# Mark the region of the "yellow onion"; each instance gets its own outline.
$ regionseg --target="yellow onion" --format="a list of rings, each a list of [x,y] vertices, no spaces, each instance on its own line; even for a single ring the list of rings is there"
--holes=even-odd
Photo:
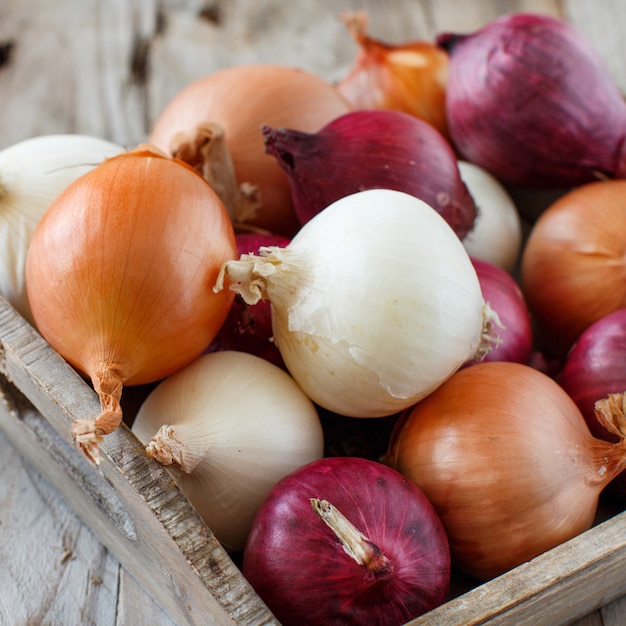
[[[288,180],[272,156],[265,154],[261,127],[265,125],[292,128],[306,132],[315,132],[336,117],[349,111],[349,105],[330,83],[315,74],[294,67],[266,64],[254,64],[228,67],[196,80],[181,91],[170,101],[153,126],[150,141],[167,153],[180,157],[202,170],[207,168],[200,153],[206,140],[207,124],[218,124],[224,134],[224,141],[232,162],[237,183],[254,186],[260,207],[242,204],[241,214],[238,207],[230,208],[235,221],[247,223],[284,236],[292,236],[299,227],[292,205]]]
[[[401,418],[393,435],[386,461],[420,487],[438,512],[449,539],[453,565],[479,579],[492,578],[587,530],[594,522],[600,493],[626,465],[626,423],[621,404],[613,399],[600,404],[599,417],[612,432],[620,436],[620,443],[610,443],[593,437],[573,400],[552,378],[527,365],[503,361],[481,363],[461,370]]]
[[[626,279],[626,180],[605,180],[586,184],[571,191],[555,201],[541,214],[530,233],[521,257],[521,284],[528,306],[536,325],[538,337],[553,356],[563,358],[582,332],[601,317],[626,306],[626,291],[624,287]]]
[[[78,419],[73,426],[77,443],[93,461],[98,462],[98,445],[102,437],[116,429],[122,420],[120,401],[123,386],[157,381],[190,363],[212,341],[226,317],[232,301],[232,293],[215,294],[211,290],[223,262],[236,256],[236,244],[231,221],[220,199],[195,170],[145,145],[110,159],[70,184],[49,208],[34,233],[26,261],[27,293],[35,321],[43,337],[75,368],[90,379],[101,400],[101,414],[94,419]]]
[[[337,89],[355,110],[366,109],[389,109],[411,114],[431,124],[445,137],[449,140],[445,103],[449,61],[447,52],[432,42],[419,40],[390,44],[375,39],[367,34],[367,17],[365,12],[343,14],[343,19],[359,48],[352,69],[337,85]]]

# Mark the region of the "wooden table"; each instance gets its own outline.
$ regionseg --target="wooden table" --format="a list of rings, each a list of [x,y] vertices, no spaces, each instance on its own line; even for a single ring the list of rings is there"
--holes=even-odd
[[[144,140],[155,117],[177,91],[197,77],[231,63],[259,61],[287,63],[320,73],[331,81],[342,77],[351,66],[356,48],[338,17],[339,11],[365,9],[370,16],[371,34],[392,43],[430,37],[442,31],[470,32],[503,12],[529,10],[564,16],[577,25],[595,45],[626,94],[626,0],[547,0],[369,1],[325,0],[287,3],[282,0],[37,0],[0,0],[0,149],[34,135],[69,132],[100,136],[130,147]],[[170,626],[174,623],[125,571],[38,472],[25,463],[2,435],[0,437],[0,626],[44,625],[133,625]],[[620,599],[578,622],[577,626],[621,626],[626,620],[626,599]]]

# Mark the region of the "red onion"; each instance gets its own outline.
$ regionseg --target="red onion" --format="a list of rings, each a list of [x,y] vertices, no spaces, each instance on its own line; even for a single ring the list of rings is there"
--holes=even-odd
[[[626,177],[626,104],[606,67],[586,39],[566,21],[551,16],[520,13],[502,16],[470,35],[440,34],[435,41],[450,54],[446,107],[451,138],[464,159],[484,167],[505,184],[533,187],[556,187],[576,185],[602,177],[621,178]]]
[[[271,316],[271,305],[269,300],[261,300],[253,305],[247,304],[240,295],[236,294],[227,317],[217,336],[205,352],[214,352],[226,350],[233,350],[247,352],[259,356],[284,369],[285,365],[280,352],[272,340],[273,334]],[[260,246],[285,246],[290,242],[290,238],[269,233],[238,233],[236,237],[238,255],[247,254],[258,254]]]
[[[525,364],[529,362],[533,344],[533,339],[531,319],[523,294],[511,274],[490,262],[475,258],[471,258],[479,280],[484,300],[497,315],[499,320],[500,324],[494,323],[493,331],[499,340],[481,360],[485,361],[510,361]]]
[[[424,201],[441,214],[461,239],[472,229],[476,215],[476,206],[460,174],[456,157],[450,145],[434,127],[422,120],[403,112],[388,110],[361,110],[344,114],[329,123],[316,133],[307,133],[285,128],[263,127],[266,152],[273,155],[286,173],[290,182],[296,215],[302,224],[340,198],[365,189],[383,188],[406,192]]]
[[[626,307],[606,315],[595,322],[583,332],[568,354],[557,380],[578,406],[594,436],[610,441],[618,441],[618,437],[608,432],[597,420],[594,409],[595,402],[605,397],[610,393],[620,393],[626,391]]]
[[[436,607],[445,600],[450,582],[450,559],[448,542],[439,518],[421,490],[394,470],[376,461],[347,457],[333,457],[311,462],[279,481],[270,492],[255,517],[243,555],[242,572],[284,626],[296,625],[361,624],[392,626],[402,624]],[[344,543],[330,526],[336,510],[348,521],[350,539]]]

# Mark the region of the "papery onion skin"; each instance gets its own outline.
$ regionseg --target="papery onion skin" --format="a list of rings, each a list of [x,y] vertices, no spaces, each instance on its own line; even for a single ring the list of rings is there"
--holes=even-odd
[[[624,443],[612,444],[592,437],[584,419],[573,401],[555,381],[530,366],[508,362],[489,362],[462,369],[406,414],[393,435],[386,461],[417,484],[431,501],[443,522],[450,544],[453,565],[478,579],[487,580],[515,567],[588,529],[593,523],[601,490],[624,468],[626,456]]]
[[[570,187],[606,177],[623,178],[626,174],[626,144],[624,137],[626,122],[626,105],[615,82],[597,53],[577,30],[566,21],[552,16],[527,13],[513,13],[502,16],[470,35],[442,33],[435,40],[450,56],[446,101],[449,128],[453,143],[463,159],[477,164],[491,172],[504,184],[529,187]]]
[[[476,215],[475,204],[460,176],[456,157],[451,147],[438,131],[426,122],[403,112],[386,110],[374,111],[351,111],[338,117],[315,133],[305,133],[294,129],[265,126],[263,130],[266,151],[275,158],[289,178],[295,211],[302,225],[330,204],[343,197],[362,190],[379,188],[403,191],[423,200],[442,215],[461,239],[472,229]]]
[[[298,230],[299,224],[294,214],[289,185],[285,176],[272,157],[265,154],[260,129],[263,125],[290,126],[306,132],[314,132],[336,117],[350,110],[350,106],[331,84],[315,74],[294,67],[262,64],[240,65],[223,68],[195,81],[176,94],[161,113],[152,127],[149,140],[165,152],[170,154],[173,139],[180,133],[194,135],[198,126],[204,123],[217,123],[223,127],[226,143],[232,158],[238,182],[256,185],[260,191],[262,206],[257,218],[251,219],[249,223],[277,234],[290,237]]]
[[[583,331],[596,320],[626,305],[626,239],[623,235],[626,230],[626,180],[608,180],[585,184],[569,192],[557,200],[544,211],[531,229],[522,254],[520,275],[522,290],[535,323],[538,337],[554,357],[562,360]]]
[[[492,175],[478,165],[464,161],[459,161],[458,166],[460,175],[476,205],[477,213],[472,229],[463,239],[463,243],[470,256],[490,262],[512,273],[516,268],[522,248],[523,232],[520,214],[512,198],[504,186]]]
[[[270,492],[256,516],[244,552],[242,572],[283,625],[368,624],[386,626],[400,625],[436,607],[445,600],[450,578],[450,559],[446,536],[432,507],[421,491],[395,471],[375,461],[346,457],[334,457],[312,462],[279,481]],[[327,499],[392,562],[390,569],[377,577],[347,554],[333,533],[311,508],[310,498]]]
[[[225,208],[208,184],[191,167],[166,157],[149,146],[139,148],[108,160],[67,187],[45,214],[35,233],[29,249],[26,271],[28,295],[36,324],[48,343],[79,371],[92,379],[103,403],[120,396],[122,385],[135,385],[156,381],[176,371],[197,357],[216,335],[231,306],[233,293],[216,294],[211,290],[223,262],[236,256],[235,233]],[[105,434],[119,425],[119,406],[103,407],[103,413],[115,412],[116,424],[102,425],[96,417],[96,433]]]
[[[394,44],[385,43],[367,35],[367,16],[365,11],[341,15],[359,48],[351,69],[337,84],[336,88],[350,104],[353,110],[374,109],[397,110],[413,115],[431,124],[447,139],[449,139],[446,116],[445,93],[448,74],[448,56],[446,52],[430,41],[417,40]]]
[[[27,250],[36,227],[48,207],[65,188],[78,177],[94,168],[105,159],[123,153],[125,148],[101,138],[75,134],[56,134],[31,137],[0,150],[0,277],[0,292],[7,300],[29,323],[34,324],[25,286],[25,271]]]
[[[484,300],[497,315],[498,320],[493,322],[493,333],[497,336],[497,340],[486,355],[482,357],[481,361],[511,361],[525,364],[529,362],[533,346],[533,334],[530,314],[521,290],[512,276],[499,266],[481,259],[471,258],[479,280]]]
[[[231,282],[230,288],[252,303],[263,297],[271,301],[274,339],[290,373],[313,400],[327,410],[349,417],[380,417],[399,412],[421,399],[477,353],[482,343],[484,304],[475,270],[459,238],[440,215],[420,199],[398,191],[377,189],[361,191],[336,201],[304,225],[286,248],[270,247],[261,249],[261,256],[249,255],[225,264],[223,273]]]
[[[163,425],[171,429],[169,451],[175,454],[169,465],[178,484],[227,551],[242,551],[256,511],[269,491],[279,479],[303,465],[322,457],[324,444],[322,427],[315,407],[285,371],[259,357],[244,352],[224,351],[218,353],[203,355],[159,384],[144,401],[133,424],[133,431],[146,446],[148,454],[163,462],[155,451],[163,451],[154,444],[165,441],[156,436]]]
[[[226,350],[238,350],[257,355],[284,369],[285,365],[280,352],[273,342],[273,333],[271,317],[271,305],[269,301],[261,300],[253,305],[247,304],[240,295],[236,294],[229,313],[219,332],[205,352],[212,352]],[[257,254],[261,246],[279,246],[284,247],[289,244],[291,239],[269,233],[237,233],[236,238],[238,255],[249,253]]]

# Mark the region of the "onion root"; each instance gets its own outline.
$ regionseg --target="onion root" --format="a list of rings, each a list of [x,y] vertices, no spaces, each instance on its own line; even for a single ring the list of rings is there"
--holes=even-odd
[[[112,367],[105,365],[98,369],[92,381],[100,402],[101,412],[95,420],[89,419],[77,419],[72,426],[72,433],[78,446],[94,464],[99,465],[100,461],[99,447],[103,436],[111,433],[118,428],[122,421],[123,415],[120,403],[123,387],[123,380]]]

